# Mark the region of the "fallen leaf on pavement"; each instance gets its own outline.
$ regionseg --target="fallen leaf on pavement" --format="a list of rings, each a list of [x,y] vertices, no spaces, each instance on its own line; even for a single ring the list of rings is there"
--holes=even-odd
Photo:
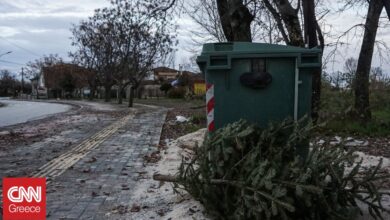
[[[129,210],[132,212],[138,212],[142,209],[141,208],[139,205],[135,204],[133,204],[132,208]]]
[[[96,157],[91,157],[90,159],[85,162],[89,163],[92,163],[97,161]]]

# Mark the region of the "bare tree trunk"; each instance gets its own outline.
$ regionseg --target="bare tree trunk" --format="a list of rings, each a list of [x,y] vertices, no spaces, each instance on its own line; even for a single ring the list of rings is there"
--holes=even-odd
[[[309,48],[318,47],[317,34],[317,23],[315,15],[315,5],[314,0],[303,0],[302,2],[304,18],[304,34],[305,42]],[[313,71],[312,86],[312,97],[311,116],[314,122],[318,121],[320,105],[321,87],[321,67]]]
[[[128,107],[133,107],[134,97],[134,92],[135,88],[132,84],[130,87],[130,91],[129,98]]]
[[[104,73],[104,79],[103,83],[105,88],[105,102],[109,102],[111,99],[111,90],[113,83],[112,79],[112,75],[111,75],[110,71],[105,70]]]
[[[220,18],[223,31],[228,41],[245,41],[250,42],[252,41],[251,30],[250,26],[252,21],[253,21],[254,17],[250,12],[248,8],[244,5],[242,0],[217,0],[217,5],[218,11]]]
[[[284,23],[286,27],[289,37],[289,44],[295,46],[304,47],[304,40],[302,36],[302,32],[299,20],[298,13],[299,10],[292,7],[291,3],[287,0],[274,0],[279,12],[280,12],[280,16]]]
[[[363,122],[365,122],[371,119],[371,114],[369,102],[369,75],[371,67],[372,60],[375,41],[380,15],[382,11],[384,6],[382,1],[374,0],[369,1],[369,6],[365,26],[364,36],[359,56],[356,73],[355,88],[354,87],[355,95],[355,110],[358,118]]]
[[[93,100],[94,99],[94,95],[96,91],[96,85],[94,85],[91,81],[89,84],[90,92],[90,94],[88,98],[89,100]]]
[[[106,84],[105,87],[105,102],[109,102],[111,99],[111,85]]]
[[[118,104],[122,104],[123,97],[122,96],[123,85],[124,84],[120,83],[118,85],[117,95],[118,93]]]
[[[90,86],[90,91],[89,100],[93,101],[92,100],[94,99],[94,95],[96,91],[96,88],[94,86]]]
[[[141,86],[140,89],[139,87],[136,91],[137,98],[140,99],[142,98],[142,94],[144,90],[144,88],[143,90]],[[146,98],[146,95],[145,96]]]

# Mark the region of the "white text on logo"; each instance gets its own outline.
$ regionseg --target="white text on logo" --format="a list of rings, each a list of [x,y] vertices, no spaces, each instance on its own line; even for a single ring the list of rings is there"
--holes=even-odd
[[[24,198],[27,202],[31,202],[33,198],[37,202],[41,202],[42,197],[41,192],[41,187],[39,186],[35,187],[37,188],[35,189],[32,187],[31,186],[27,188],[27,190],[23,187],[13,186],[15,187],[11,187],[8,191],[7,194],[10,201],[17,203],[23,202]],[[15,192],[17,192],[17,196],[14,196]]]

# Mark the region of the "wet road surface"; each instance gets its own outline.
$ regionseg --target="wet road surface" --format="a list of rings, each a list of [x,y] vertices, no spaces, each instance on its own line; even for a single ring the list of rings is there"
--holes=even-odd
[[[65,112],[71,109],[71,106],[62,104],[50,103],[37,102],[21,101],[9,100],[1,99],[0,102],[6,105],[6,106],[0,108],[0,127],[12,125],[22,123],[29,121],[43,118],[50,115],[58,113]]]

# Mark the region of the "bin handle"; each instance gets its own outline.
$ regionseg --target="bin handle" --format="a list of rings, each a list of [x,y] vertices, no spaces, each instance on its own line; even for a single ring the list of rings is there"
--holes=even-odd
[[[266,72],[245,72],[240,76],[240,80],[241,84],[247,87],[254,89],[263,89],[267,87],[272,81],[272,76],[270,73]]]

